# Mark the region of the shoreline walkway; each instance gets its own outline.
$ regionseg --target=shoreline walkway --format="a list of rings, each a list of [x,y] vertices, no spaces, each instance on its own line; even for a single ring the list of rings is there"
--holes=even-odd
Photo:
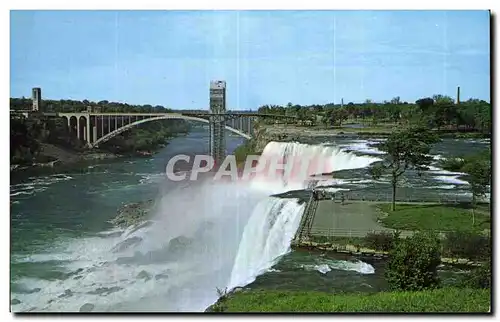
[[[373,205],[385,203],[390,203],[390,201],[347,200],[343,203],[336,200],[325,199],[321,200],[314,200],[312,193],[308,200],[298,229],[293,242],[297,243],[303,240],[307,240],[311,236],[338,237],[346,237],[361,238],[370,233],[393,232],[397,229],[384,227],[378,220],[382,212]],[[437,202],[397,202],[397,204],[406,204],[425,205],[440,204]],[[400,237],[406,238],[414,234],[414,231],[408,230],[400,230]],[[444,236],[444,231],[439,234]]]

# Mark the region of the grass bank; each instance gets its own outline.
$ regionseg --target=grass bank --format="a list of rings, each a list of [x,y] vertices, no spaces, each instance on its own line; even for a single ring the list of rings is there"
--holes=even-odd
[[[390,211],[391,204],[379,204],[375,205],[385,214],[379,218],[383,225],[389,228],[404,230],[426,230],[449,231],[479,231],[490,228],[490,216],[485,213],[483,208],[479,211],[475,211],[474,225],[473,222],[472,210],[463,205],[425,204],[403,204],[397,205],[395,211]]]
[[[250,139],[246,141],[235,149],[233,153],[234,154],[236,159],[237,165],[239,167],[244,165],[248,155],[254,155],[259,154],[255,152],[256,143],[255,140]]]
[[[321,292],[307,291],[300,292],[294,291],[271,291],[257,290],[241,291],[224,297],[217,303],[209,309],[209,311],[222,312],[344,312],[479,312],[490,312],[490,289],[472,289],[444,288],[429,291],[409,292],[383,292],[370,294],[362,293],[335,295]]]

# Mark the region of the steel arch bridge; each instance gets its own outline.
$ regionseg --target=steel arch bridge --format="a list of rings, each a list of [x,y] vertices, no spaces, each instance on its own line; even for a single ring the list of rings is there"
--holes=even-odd
[[[80,139],[87,142],[88,147],[92,148],[96,147],[121,133],[141,124],[155,121],[164,120],[175,119],[198,122],[207,124],[211,123],[209,119],[213,114],[205,113],[105,113],[83,113],[57,113],[57,116],[65,119],[70,130]],[[271,114],[247,113],[228,113],[223,115],[225,119],[225,129],[243,137],[249,140],[253,135],[253,126],[252,121],[259,117],[274,118],[294,118],[289,116],[283,116]]]
[[[295,118],[288,116],[280,115],[239,112],[219,114],[209,113],[194,113],[192,112],[180,113],[102,113],[80,112],[82,113],[56,113],[56,116],[64,118],[67,124],[69,131],[87,143],[88,148],[97,148],[114,137],[128,130],[145,123],[164,120],[183,120],[203,123],[214,127],[213,120],[214,116],[222,119],[224,129],[236,134],[244,138],[249,139],[253,137],[253,124],[256,119],[260,117],[269,118]],[[210,135],[210,145],[213,146],[219,142],[220,148],[225,150],[225,141],[221,145],[222,138],[218,137],[211,130]]]
[[[41,98],[40,92],[33,100],[33,111],[14,111],[13,115],[22,115],[26,117],[31,115],[49,117],[60,117],[65,119],[69,130],[79,139],[85,142],[90,149],[95,148],[123,132],[145,123],[164,120],[175,119],[205,123],[209,125],[209,150],[217,165],[225,155],[225,131],[228,130],[247,139],[253,137],[253,124],[256,118],[293,119],[297,118],[292,116],[231,111],[226,111],[226,81],[210,81],[210,103],[208,111],[182,111],[159,113],[122,113],[118,112],[104,113],[90,110],[78,112],[45,112],[39,109]]]

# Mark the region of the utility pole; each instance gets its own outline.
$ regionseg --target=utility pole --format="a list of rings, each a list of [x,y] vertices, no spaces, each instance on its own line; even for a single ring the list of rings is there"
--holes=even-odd
[[[456,104],[460,104],[460,86],[458,86],[457,89],[457,100]]]

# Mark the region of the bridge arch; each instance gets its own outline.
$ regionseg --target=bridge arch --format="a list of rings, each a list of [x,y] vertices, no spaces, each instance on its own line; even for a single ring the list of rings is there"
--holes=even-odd
[[[119,134],[128,130],[131,128],[144,123],[161,120],[172,119],[180,119],[190,121],[200,122],[210,124],[209,120],[202,118],[183,115],[177,114],[179,115],[165,115],[143,119],[133,122],[117,129],[103,136],[94,142],[88,145],[90,148],[97,147],[101,144],[105,142]],[[225,129],[230,131],[243,137],[247,139],[251,139],[251,136],[245,133],[226,125]]]
[[[69,120],[68,122],[70,133],[76,137],[77,137],[78,133],[78,117],[74,115],[70,116],[69,115]]]
[[[86,141],[89,139],[86,137],[87,131],[87,117],[82,115],[78,119],[78,138],[81,140]]]

